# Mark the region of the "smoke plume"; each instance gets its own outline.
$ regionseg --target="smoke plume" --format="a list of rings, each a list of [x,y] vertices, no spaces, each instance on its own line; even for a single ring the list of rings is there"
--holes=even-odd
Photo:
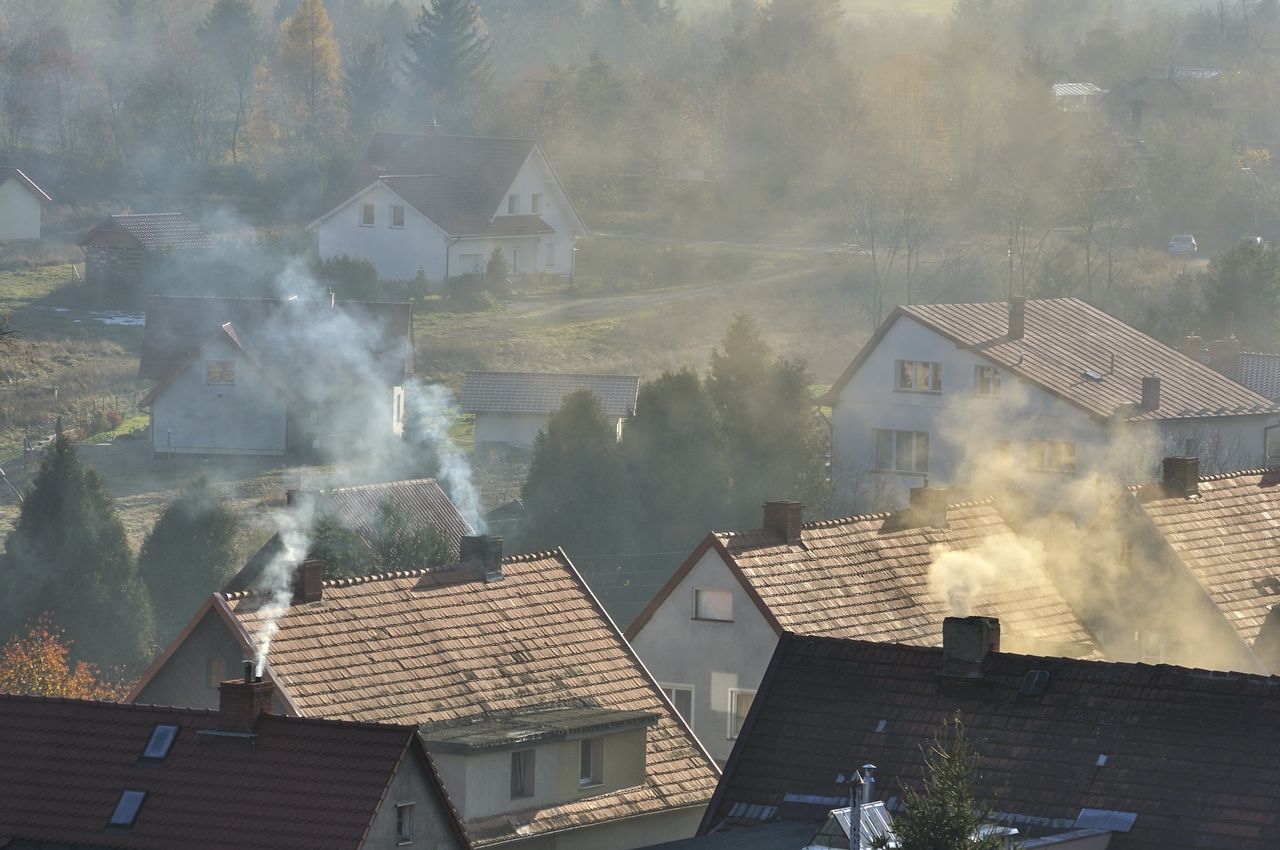
[[[969,616],[980,602],[984,591],[996,584],[1033,587],[1044,581],[1044,549],[1037,540],[1009,534],[1001,534],[984,538],[976,547],[956,551],[940,544],[931,550],[930,584],[933,590],[947,600],[952,616]]]
[[[418,432],[415,437],[425,441],[434,449],[439,465],[438,477],[462,516],[476,533],[483,533],[487,531],[479,492],[473,481],[472,469],[465,456],[450,436],[449,429],[457,414],[457,406],[453,394],[444,386],[415,384],[406,395],[406,401],[414,413]]]
[[[272,516],[282,546],[263,570],[261,592],[268,597],[262,611],[265,618],[256,635],[258,645],[255,660],[255,676],[262,675],[273,638],[278,629],[278,619],[288,608],[292,600],[294,574],[310,548],[314,509],[312,500],[305,499],[290,509],[275,512]]]

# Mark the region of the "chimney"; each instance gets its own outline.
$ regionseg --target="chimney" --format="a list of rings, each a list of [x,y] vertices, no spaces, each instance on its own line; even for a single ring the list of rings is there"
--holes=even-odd
[[[942,674],[949,677],[968,678],[981,678],[982,667],[989,653],[1000,651],[1000,624],[998,618],[977,616],[962,617],[946,617],[943,624],[943,665]]]
[[[304,562],[294,571],[292,589],[292,605],[305,604],[321,601],[323,595],[324,561],[313,559]]]
[[[1157,372],[1153,371],[1151,375],[1142,378],[1140,408],[1146,411],[1152,411],[1159,408],[1161,400],[1161,380]]]
[[[288,488],[285,493],[286,501],[286,506],[291,507],[295,505],[298,493],[298,489]]]
[[[244,663],[244,680],[230,680],[222,682],[219,687],[218,728],[223,731],[244,732],[253,732],[258,716],[271,710],[274,691],[274,683],[253,675],[254,663],[246,659]]]
[[[503,541],[500,536],[485,534],[462,537],[460,543],[460,561],[462,565],[480,569],[483,573],[486,583],[503,580],[502,558]]]
[[[327,288],[327,297],[329,310],[335,309],[336,303],[336,290],[332,287]]]
[[[869,804],[875,801],[875,787],[876,781],[874,775],[875,770],[877,769],[875,765],[869,763],[862,766],[862,780],[860,800],[860,804],[864,806]]]
[[[1221,373],[1230,375],[1234,372],[1241,350],[1241,345],[1238,339],[1233,336],[1228,338],[1211,341],[1208,346],[1208,362],[1211,367]]]
[[[937,528],[948,528],[948,515],[949,489],[945,487],[930,487],[926,481],[923,486],[910,488],[909,495],[909,522],[916,527],[927,525]]]
[[[1179,351],[1191,359],[1201,363],[1204,362],[1205,347],[1201,337],[1194,335],[1190,335],[1182,338],[1179,344]]]
[[[1190,498],[1198,496],[1199,462],[1198,457],[1192,456],[1168,457],[1163,459],[1162,490],[1166,496],[1181,498]]]
[[[771,500],[763,504],[763,528],[789,544],[797,544],[801,542],[803,503],[799,501]]]
[[[1026,297],[1011,297],[1008,303],[1008,338],[1012,340],[1023,338],[1025,329],[1025,317]]]

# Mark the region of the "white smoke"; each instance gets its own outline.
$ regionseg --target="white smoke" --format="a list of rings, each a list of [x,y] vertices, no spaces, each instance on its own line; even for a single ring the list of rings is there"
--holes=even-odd
[[[955,550],[940,544],[931,549],[930,583],[933,590],[947,600],[952,616],[970,616],[986,590],[994,585],[1032,590],[1044,582],[1044,550],[1039,541],[1007,533],[989,536],[972,548]]]
[[[273,638],[278,630],[278,619],[289,607],[292,600],[294,574],[311,547],[311,533],[314,516],[313,502],[304,498],[301,503],[285,510],[275,512],[272,516],[281,545],[280,549],[263,570],[260,592],[268,597],[261,611],[265,618],[258,630],[256,638],[258,644],[255,659],[255,676],[262,675]]]
[[[406,400],[416,415],[418,434],[413,435],[432,444],[438,459],[439,469],[438,477],[461,515],[476,533],[485,533],[487,529],[479,492],[474,482],[471,468],[464,453],[459,449],[449,433],[450,427],[457,417],[458,410],[455,398],[448,388],[437,384],[423,385],[414,383],[406,394]]]

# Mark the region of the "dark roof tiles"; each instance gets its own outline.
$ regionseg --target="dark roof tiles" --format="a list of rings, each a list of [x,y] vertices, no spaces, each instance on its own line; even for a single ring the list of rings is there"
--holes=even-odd
[[[80,241],[82,245],[91,243],[95,234],[109,228],[120,229],[132,236],[146,251],[200,249],[212,248],[214,243],[207,234],[182,213],[165,213],[161,214],[116,214],[97,226]]]

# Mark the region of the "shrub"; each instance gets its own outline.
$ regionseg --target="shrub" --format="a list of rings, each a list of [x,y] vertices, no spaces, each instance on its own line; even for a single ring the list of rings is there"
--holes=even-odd
[[[378,277],[376,268],[372,262],[366,259],[343,255],[314,263],[312,271],[318,281],[331,285],[341,300],[376,300],[380,297]]]

